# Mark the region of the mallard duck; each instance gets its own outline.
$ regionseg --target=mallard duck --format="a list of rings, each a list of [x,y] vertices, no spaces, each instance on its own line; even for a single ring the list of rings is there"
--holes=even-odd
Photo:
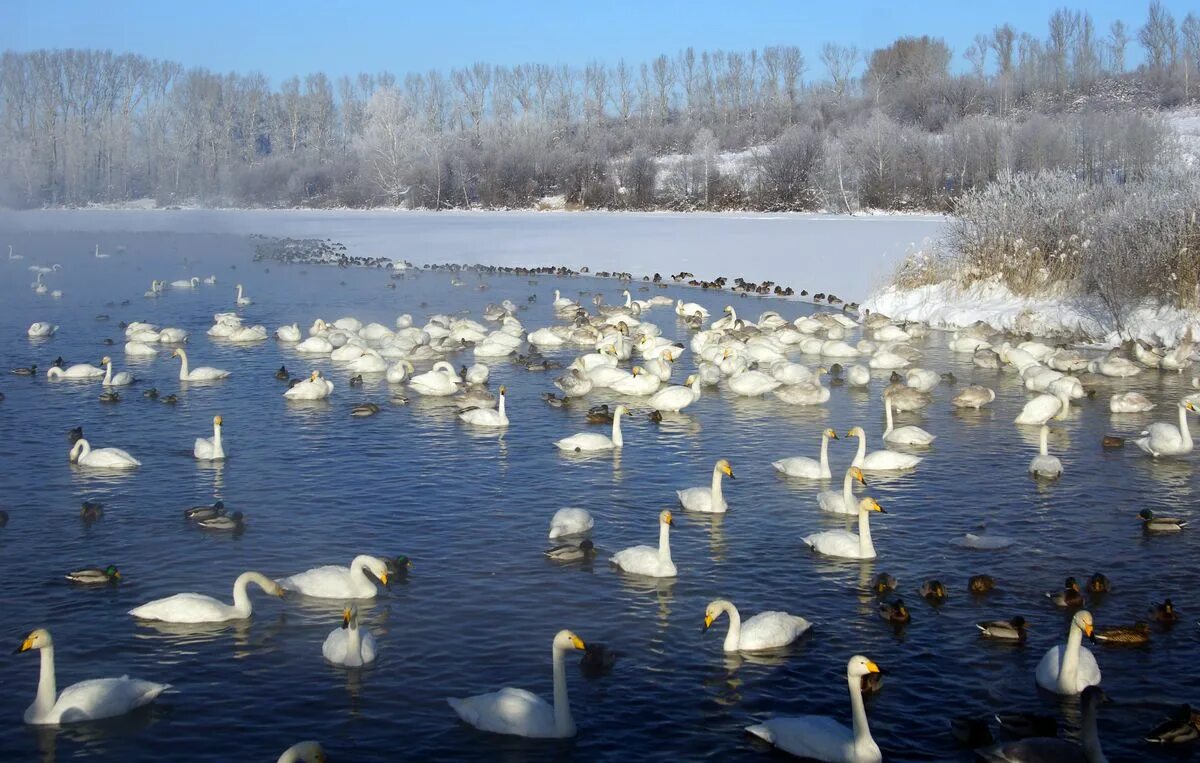
[[[1069,577],[1065,580],[1063,590],[1059,592],[1049,592],[1045,595],[1057,606],[1060,607],[1071,608],[1082,607],[1084,603],[1084,598],[1082,594],[1080,586],[1074,577]]]
[[[171,394],[163,398],[159,401],[165,404],[173,406],[178,402],[177,394]]]
[[[120,402],[120,393],[113,391],[105,391],[100,394],[98,399],[102,403],[111,404]]]
[[[0,527],[3,527],[7,525],[9,518],[8,512],[4,510],[0,510]]]
[[[663,416],[661,412],[657,410],[651,410],[648,415],[648,419],[653,423],[661,423],[663,420]]]
[[[586,539],[577,545],[568,543],[556,546],[544,552],[546,558],[558,562],[570,562],[581,561],[593,558],[597,552],[592,541]]]
[[[363,378],[361,374],[357,374],[359,375],[352,376],[349,381],[349,387],[358,387],[363,385]]]
[[[892,602],[881,602],[878,607],[878,612],[881,618],[893,624],[906,624],[912,619],[909,611],[901,599],[897,599]]]
[[[385,558],[384,560],[388,575],[390,580],[403,582],[407,580],[409,573],[413,567],[413,563],[410,558],[402,554],[392,558]]]
[[[1056,737],[1058,733],[1058,720],[1053,716],[1030,713],[1011,713],[1007,714],[997,714],[995,718],[1000,727],[1009,735],[1020,738],[1045,737]]]
[[[596,678],[606,675],[611,672],[619,653],[606,645],[595,643],[588,643],[580,660],[580,667],[585,676],[589,678]]]
[[[1161,603],[1155,603],[1151,605],[1149,612],[1150,619],[1156,622],[1168,624],[1178,621],[1179,617],[1178,613],[1169,597]]]
[[[883,673],[869,673],[861,677],[860,691],[865,695],[872,695],[880,693],[882,691],[884,679]]]
[[[1004,620],[988,621],[976,623],[982,637],[999,640],[1014,641],[1022,643],[1026,640],[1027,623],[1023,616],[1018,615],[1006,621]]]
[[[1147,643],[1150,639],[1150,629],[1148,624],[1144,622],[1138,622],[1131,626],[1117,626],[1094,630],[1093,635],[1094,640],[1100,642],[1112,645],[1139,645]]]
[[[1105,435],[1102,439],[1102,448],[1107,449],[1116,449],[1123,448],[1125,441],[1123,437],[1112,435]]]
[[[407,405],[409,402],[409,398],[403,394],[393,393],[390,400],[393,404],[400,405]]]
[[[976,575],[969,578],[968,585],[968,592],[975,594],[985,594],[991,592],[995,587],[995,581],[990,575]]]
[[[194,506],[184,510],[183,514],[185,519],[195,521],[210,519],[224,514],[225,507],[223,501],[218,500],[213,505],[202,505]]]
[[[121,580],[121,574],[116,566],[110,564],[105,568],[89,568],[68,572],[65,577],[69,582],[86,585],[115,584]]]
[[[68,441],[73,445],[78,440],[83,438],[83,426],[77,426],[68,431]]]
[[[611,424],[613,419],[612,413],[606,403],[590,408],[585,416],[588,423],[599,424]]]
[[[994,739],[988,724],[988,720],[982,717],[960,716],[949,720],[951,733],[958,742],[965,747],[974,748],[992,744]]]
[[[945,587],[941,582],[935,579],[931,579],[922,584],[920,591],[922,597],[931,602],[940,602],[944,600],[947,595]]]
[[[1147,508],[1140,511],[1138,515],[1143,522],[1143,529],[1148,532],[1176,532],[1180,531],[1187,526],[1188,521],[1172,517],[1160,517],[1155,515],[1153,511]]]
[[[872,584],[872,591],[877,595],[884,595],[897,589],[898,583],[897,579],[893,576],[885,572],[877,574]]]
[[[358,405],[353,408],[350,415],[353,417],[367,417],[375,415],[382,409],[376,404],[368,402],[363,404]]]
[[[281,380],[286,381],[290,379],[290,375],[286,367],[281,365],[279,369],[275,374],[275,378]]]
[[[28,367],[20,367],[11,369],[11,373],[15,375],[32,376],[36,375],[38,366],[34,364]]]
[[[1087,584],[1087,590],[1091,593],[1106,593],[1110,591],[1110,582],[1106,576],[1101,573],[1094,573],[1089,580]]]
[[[222,515],[198,521],[198,525],[204,529],[222,531],[234,531],[243,529],[245,522],[243,513],[238,510],[229,515]]]
[[[81,506],[80,515],[83,520],[88,521],[93,521],[103,517],[103,508],[101,503],[90,501],[84,501]]]
[[[158,399],[159,393],[156,388],[151,388],[146,390],[142,393],[144,398],[151,399]]]
[[[562,408],[567,401],[566,399],[557,397],[554,393],[544,392],[541,397],[549,406],[556,408]]]
[[[1156,744],[1180,744],[1194,741],[1200,737],[1200,714],[1193,710],[1189,704],[1183,704],[1174,710],[1168,717],[1158,724],[1144,737],[1145,741]]]

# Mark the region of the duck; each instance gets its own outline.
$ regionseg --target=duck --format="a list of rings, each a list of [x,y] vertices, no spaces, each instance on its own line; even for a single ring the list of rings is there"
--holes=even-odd
[[[949,723],[952,734],[958,743],[966,747],[975,748],[993,744],[994,740],[986,718],[967,716],[959,716],[950,719]]]
[[[854,481],[858,481],[863,486],[867,485],[863,472],[858,467],[852,466],[847,469],[844,477],[842,491],[825,490],[818,493],[818,504],[821,510],[832,513],[854,515],[858,513],[857,504],[854,500],[852,490]]]
[[[614,412],[611,437],[604,435],[588,432],[580,433],[556,441],[555,445],[559,450],[577,452],[596,452],[623,448],[623,439],[620,425],[622,416],[632,416],[624,405],[618,405]]]
[[[526,690],[507,687],[495,692],[462,698],[448,698],[448,703],[461,720],[480,730],[492,733],[530,738],[570,738],[576,735],[576,727],[570,711],[564,661],[566,653],[571,650],[586,651],[586,645],[581,638],[568,629],[557,632],[552,642],[553,688],[553,705]]]
[[[610,673],[619,654],[617,651],[603,644],[593,642],[586,645],[584,653],[580,660],[580,668],[585,677],[592,678],[600,678]]]
[[[1144,740],[1153,744],[1180,744],[1193,742],[1200,737],[1200,715],[1187,704],[1179,706],[1165,719],[1147,733]]]
[[[573,507],[567,507],[558,510],[552,517],[548,537],[554,539],[567,536],[583,534],[591,531],[594,526],[594,520],[591,514],[585,509]]]
[[[172,357],[178,357],[181,361],[179,379],[183,381],[207,381],[224,379],[230,376],[230,372],[225,370],[211,367],[200,367],[190,370],[187,354],[182,348],[176,348],[172,353]]]
[[[891,443],[905,445],[928,446],[935,440],[936,436],[917,426],[905,426],[894,429],[893,420],[892,392],[886,390],[883,395],[883,400],[885,409],[886,427],[882,437],[885,443]]]
[[[858,503],[858,535],[843,529],[823,531],[805,537],[801,540],[815,552],[828,556],[841,558],[867,560],[876,558],[876,552],[872,541],[869,523],[869,512],[887,513],[872,497],[865,497]]]
[[[561,562],[575,562],[587,560],[592,558],[598,553],[591,539],[586,539],[577,544],[568,543],[555,546],[545,551],[544,556],[552,561]]]
[[[847,437],[859,437],[857,453],[851,464],[865,471],[905,471],[913,469],[922,461],[921,457],[910,454],[884,449],[867,454],[866,447],[866,435],[862,427],[854,427],[847,433]]]
[[[80,518],[86,522],[93,522],[103,517],[104,511],[102,503],[86,500],[81,503]]]
[[[353,417],[370,417],[380,412],[381,408],[375,403],[368,402],[352,407],[350,415]]]
[[[378,593],[374,582],[366,576],[368,572],[384,585],[388,584],[389,566],[384,559],[367,555],[359,555],[354,558],[348,567],[330,565],[314,568],[276,581],[283,589],[315,598],[354,599],[374,599]]]
[[[997,620],[975,623],[980,632],[981,637],[991,639],[1024,643],[1027,638],[1027,622],[1023,616],[1018,615],[1008,620]]]
[[[613,415],[612,411],[607,404],[602,404],[589,409],[585,417],[587,422],[593,424],[611,424],[613,421]]]
[[[878,596],[882,596],[897,589],[899,584],[898,580],[892,575],[885,572],[881,572],[875,577],[871,587],[874,594]]]
[[[1166,423],[1158,422],[1151,424],[1134,443],[1144,452],[1154,457],[1184,455],[1191,452],[1193,448],[1193,440],[1188,425],[1187,412],[1198,412],[1191,400],[1185,399],[1178,404],[1178,426]]]
[[[1156,407],[1144,394],[1137,392],[1125,392],[1111,395],[1109,405],[1110,413],[1141,413],[1150,411]]]
[[[827,428],[822,433],[819,459],[815,460],[807,457],[791,457],[772,462],[773,468],[778,472],[787,476],[808,479],[831,479],[831,473],[828,460],[828,445],[830,439],[838,439],[836,432],[831,428]]]
[[[474,426],[497,428],[506,428],[509,424],[505,406],[506,396],[506,387],[502,385],[499,389],[498,409],[471,407],[462,409],[458,416],[461,421]]]
[[[991,592],[995,587],[995,581],[991,576],[984,574],[971,576],[968,581],[968,591],[973,594],[985,594]]]
[[[830,763],[879,763],[882,759],[881,751],[871,735],[862,697],[862,680],[864,676],[882,673],[880,667],[865,656],[855,655],[848,660],[846,673],[851,702],[852,728],[848,728],[829,717],[811,715],[792,717],[778,716],[746,728],[747,732],[795,756]]]
[[[1001,730],[1010,736],[1022,739],[1037,737],[1056,737],[1058,733],[1058,720],[1053,716],[1027,712],[1015,712],[1011,713],[999,713],[994,716]]]
[[[332,393],[334,387],[333,383],[323,378],[318,370],[313,370],[309,378],[294,385],[284,392],[283,396],[290,400],[318,400],[328,398]]]
[[[1160,603],[1156,603],[1151,606],[1149,612],[1149,617],[1152,621],[1160,623],[1169,624],[1173,623],[1179,620],[1179,615],[1171,600],[1169,598]]]
[[[665,578],[675,578],[678,572],[671,556],[669,538],[669,530],[673,523],[672,513],[667,509],[659,513],[660,534],[658,547],[646,546],[634,546],[618,552],[611,557],[610,561],[624,572],[648,577]]]
[[[1079,584],[1074,577],[1068,577],[1065,581],[1063,590],[1059,592],[1050,592],[1045,595],[1058,607],[1069,607],[1071,608],[1083,606],[1084,600]]]
[[[331,631],[323,642],[322,653],[326,660],[334,664],[349,667],[358,667],[375,662],[377,652],[376,639],[365,629],[360,627],[358,611],[356,606],[352,604],[343,609],[341,626]]]
[[[970,408],[978,410],[995,400],[995,391],[985,386],[972,384],[960,391],[952,400],[952,405],[958,408]]]
[[[725,652],[745,651],[750,652],[782,648],[796,641],[812,627],[812,623],[804,618],[781,611],[764,611],[742,621],[739,611],[731,601],[724,599],[717,599],[707,603],[702,632],[707,632],[722,613],[729,617],[729,627],[722,647]]]
[[[1039,662],[1035,674],[1037,682],[1043,689],[1061,695],[1073,695],[1081,693],[1085,688],[1100,684],[1101,672],[1093,654],[1081,645],[1083,636],[1091,638],[1094,630],[1092,614],[1086,610],[1080,610],[1073,616],[1069,630],[1067,642],[1050,648]]]
[[[1172,517],[1161,517],[1157,515],[1150,509],[1146,508],[1141,510],[1138,515],[1142,521],[1144,530],[1148,532],[1178,532],[1188,525],[1188,521]]]
[[[212,518],[223,514],[225,510],[224,502],[219,500],[210,505],[201,505],[189,507],[183,511],[183,515],[186,520],[194,521],[198,521]]]
[[[1048,447],[1049,427],[1044,424],[1040,427],[1039,442],[1039,454],[1033,457],[1029,465],[1029,472],[1036,477],[1046,479],[1056,479],[1061,476],[1063,469],[1060,459],[1048,453]]]
[[[1093,637],[1095,641],[1111,645],[1141,645],[1149,642],[1151,633],[1149,625],[1140,621],[1131,626],[1116,626],[1094,630]]]
[[[74,442],[68,457],[71,462],[83,467],[102,469],[131,469],[141,466],[141,462],[134,458],[126,451],[116,448],[101,448],[93,450],[86,439],[81,438]]]
[[[1107,698],[1098,686],[1089,686],[1082,693],[1083,719],[1079,743],[1058,737],[1035,737],[1003,742],[975,751],[977,758],[985,763],[1055,763],[1061,761],[1081,761],[1085,763],[1108,763],[1102,750],[1097,727],[1097,718],[1100,706]]]
[[[931,579],[923,583],[920,590],[921,596],[932,603],[937,603],[943,601],[947,596],[946,588],[941,582],[935,579]]]
[[[115,565],[110,564],[104,568],[87,568],[69,572],[64,576],[70,582],[83,585],[105,585],[118,583],[121,579],[121,573]]]
[[[213,436],[209,438],[196,438],[193,450],[194,457],[199,460],[222,460],[226,458],[221,436],[223,425],[223,418],[220,414],[213,417]]]
[[[308,740],[296,744],[290,747],[277,759],[276,763],[327,763],[328,759],[324,749],[318,741]]]
[[[911,619],[911,614],[902,599],[897,599],[892,602],[881,602],[878,606],[878,613],[883,620],[895,625],[901,625],[909,623]]]
[[[712,513],[723,513],[727,511],[728,505],[723,495],[722,486],[722,477],[727,476],[732,480],[736,479],[730,462],[725,459],[719,459],[714,465],[710,487],[695,487],[676,491],[680,504],[685,510]]]
[[[120,400],[120,393],[110,390],[101,393],[98,398],[101,403],[118,403]]]
[[[32,376],[36,375],[38,365],[33,364],[28,367],[19,367],[11,369],[10,373],[23,376]]]
[[[252,582],[266,592],[282,598],[284,590],[274,581],[258,572],[248,571],[238,576],[233,585],[233,604],[229,605],[212,597],[196,593],[182,593],[149,602],[128,611],[129,616],[142,620],[189,624],[221,622],[248,619],[252,613],[252,606],[247,588]]]
[[[123,715],[152,702],[172,686],[128,677],[92,679],[74,684],[58,692],[57,687],[53,640],[49,631],[42,627],[30,632],[16,649],[16,654],[37,649],[41,654],[41,672],[35,701],[24,711],[23,720],[28,725],[57,725],[93,721]]]
[[[1087,584],[1087,590],[1091,593],[1106,593],[1110,592],[1111,588],[1109,579],[1103,574],[1097,572],[1092,575]]]
[[[201,520],[197,520],[197,524],[202,528],[207,530],[228,531],[240,531],[244,529],[245,523],[244,514],[240,511],[236,511],[231,514],[226,515],[224,514]]]

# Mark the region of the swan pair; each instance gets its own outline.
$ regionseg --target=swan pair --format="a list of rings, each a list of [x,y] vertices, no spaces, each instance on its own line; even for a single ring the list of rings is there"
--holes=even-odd
[[[710,487],[695,487],[677,491],[679,502],[684,509],[692,511],[711,513],[723,513],[727,511],[728,505],[723,495],[722,488],[722,476],[728,476],[731,480],[735,479],[732,467],[729,461],[725,459],[720,459],[714,465]]]
[[[506,386],[501,386],[499,390],[499,400],[497,409],[483,408],[468,408],[461,411],[458,417],[464,422],[476,426],[496,428],[503,428],[509,426],[509,419],[506,413]]]
[[[223,425],[223,417],[219,415],[213,417],[213,438],[199,438],[195,440],[193,452],[195,458],[199,460],[221,460],[225,458],[221,434]]]
[[[182,593],[149,602],[129,611],[129,615],[142,620],[187,624],[209,623],[248,619],[252,613],[252,607],[247,588],[252,582],[266,592],[282,598],[285,590],[274,581],[258,572],[249,571],[241,574],[235,581],[233,587],[233,604],[229,605],[212,597],[196,593]]]

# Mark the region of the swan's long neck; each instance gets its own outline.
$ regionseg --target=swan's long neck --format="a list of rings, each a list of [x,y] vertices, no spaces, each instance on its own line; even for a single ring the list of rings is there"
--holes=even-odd
[[[105,364],[105,375],[103,379],[103,385],[110,385],[112,378],[112,364],[111,360]]]
[[[843,500],[848,511],[854,507],[852,486],[853,480],[853,473],[848,469],[844,477],[843,488]],[[823,448],[822,456],[827,460],[825,451]]]
[[[870,732],[861,691],[861,679],[857,676],[847,675],[851,702],[854,747],[857,749],[860,745],[874,743]]]
[[[507,422],[506,407],[506,395],[502,394],[500,397],[498,409],[499,413],[500,419]]]
[[[350,565],[350,576],[355,586],[366,585],[374,588],[374,584],[366,574],[366,570],[374,561],[373,557],[365,555],[361,555],[354,558]]]
[[[41,648],[40,665],[40,674],[38,688],[35,700],[31,708],[37,716],[44,716],[50,713],[54,706],[57,699],[57,689],[54,653],[54,647],[52,645]]]
[[[187,380],[189,376],[189,368],[187,355],[183,350],[179,350],[178,353],[181,360],[180,379],[183,380]]]
[[[86,440],[81,438],[75,444],[72,448],[70,455],[71,459],[77,463],[87,456],[90,451],[90,445]]]
[[[628,308],[632,307],[632,301],[631,294],[627,289],[624,293],[625,297],[625,307]]]
[[[233,588],[233,607],[241,617],[249,617],[252,613],[252,606],[247,589],[249,584],[253,582],[265,590],[272,590],[275,584],[257,572],[245,572],[236,579]]]
[[[48,378],[54,379],[62,377],[64,373],[61,368],[56,366],[49,369],[47,373]]]
[[[623,441],[620,424],[623,413],[618,412],[614,415],[612,433],[612,441],[616,447],[623,447]]]
[[[866,441],[865,436],[858,436],[859,441],[855,458],[852,463],[852,465],[861,467],[865,460],[866,450]]]
[[[221,435],[222,426],[218,424],[214,423],[213,428],[213,453],[214,457],[221,457],[224,455]]]
[[[870,526],[869,511],[860,509],[858,521],[860,555],[864,558],[875,557],[875,551],[872,540]]]
[[[556,732],[563,737],[569,737],[575,735],[575,724],[572,717],[569,702],[565,671],[564,656],[564,651],[556,647],[552,647],[553,681],[553,702]]]
[[[740,639],[742,622],[740,617],[740,613],[732,603],[728,603],[722,608],[729,618],[729,627],[723,647],[725,651],[738,651],[740,644]]]
[[[893,418],[893,411],[891,402],[889,397],[884,396],[886,428],[883,436],[886,440],[886,436],[892,432],[894,427]]]
[[[356,661],[361,664],[362,660],[362,638],[357,620],[353,618],[347,627],[347,655],[351,657]]]
[[[1040,432],[1040,449],[1039,451],[1041,456],[1048,456],[1048,437],[1049,431],[1047,427],[1043,426]]]
[[[702,392],[701,381],[698,373],[692,382],[691,389],[694,394],[696,401],[701,397]]]
[[[729,323],[731,326],[735,326],[737,322],[737,316],[734,308],[731,305],[729,309],[730,318]]]
[[[1060,403],[1060,410],[1054,417],[1055,420],[1061,420],[1066,419],[1069,412],[1070,402],[1069,398],[1066,393],[1060,391],[1057,396]]]
[[[823,434],[820,451],[819,464],[822,475],[829,474],[828,449],[829,439],[827,434]]]
[[[1097,727],[1098,702],[1089,702],[1084,704],[1081,732],[1081,743],[1088,763],[1107,763],[1107,759],[1102,750]]]
[[[664,522],[660,522],[660,534],[658,554],[660,564],[671,563],[671,558],[669,536],[669,525]]]
[[[711,484],[712,503],[714,507],[723,503],[722,480],[722,473],[719,467],[714,467]]]
[[[1179,408],[1179,427],[1182,439],[1189,449],[1192,447],[1193,442],[1188,423],[1187,416],[1187,410],[1182,404]]]
[[[1058,686],[1062,693],[1075,693],[1077,686],[1077,677],[1079,657],[1083,635],[1082,629],[1072,622],[1060,667]]]
[[[237,300],[241,300],[243,296],[243,287],[239,284],[237,287]]]

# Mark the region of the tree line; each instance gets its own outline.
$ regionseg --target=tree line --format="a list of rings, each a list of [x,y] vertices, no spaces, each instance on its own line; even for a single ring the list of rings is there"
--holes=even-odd
[[[832,42],[808,53],[787,44],[742,52],[685,50],[638,63],[498,66],[482,63],[446,72],[364,74],[334,80],[321,73],[287,79],[276,88],[261,74],[223,74],[111,51],[48,50],[0,55],[0,204],[15,207],[109,203],[151,197],[163,204],[286,206],[528,207],[555,196],[572,208],[834,210],[870,208],[951,210],[962,195],[1012,173],[1065,172],[1085,182],[1143,179],[1174,150],[1171,133],[1153,112],[1199,100],[1200,19],[1190,13],[1179,21],[1155,1],[1141,26],[1130,28],[1119,21],[1100,31],[1086,11],[1058,10],[1049,18],[1044,36],[1002,25],[977,35],[962,55],[968,71],[954,74],[953,51],[941,38],[905,37],[870,53]],[[1143,64],[1127,66],[1134,45],[1143,52]]]

